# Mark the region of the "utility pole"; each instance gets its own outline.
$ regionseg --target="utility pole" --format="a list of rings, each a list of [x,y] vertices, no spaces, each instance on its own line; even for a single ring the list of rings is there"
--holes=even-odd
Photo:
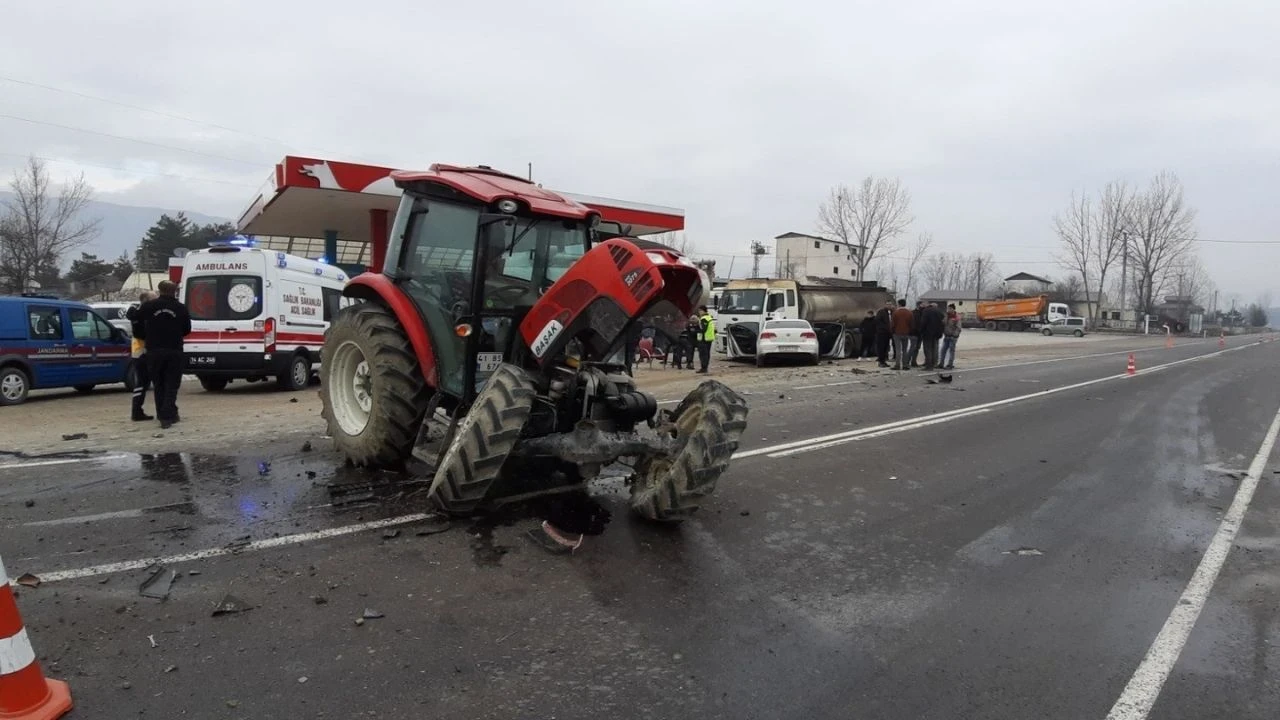
[[[532,181],[532,164],[530,161],[527,166],[527,177],[530,183]]]
[[[1122,259],[1122,277],[1119,303],[1123,312],[1129,309],[1127,305],[1127,286],[1128,278],[1127,265],[1129,245],[1128,233],[1127,230],[1121,230],[1121,235],[1123,244]]]
[[[981,301],[981,293],[983,277],[982,269],[983,261],[980,255],[976,260],[975,289],[975,308],[977,303]]]

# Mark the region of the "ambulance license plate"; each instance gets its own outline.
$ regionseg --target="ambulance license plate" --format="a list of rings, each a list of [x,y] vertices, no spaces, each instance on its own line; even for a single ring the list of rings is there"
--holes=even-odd
[[[478,372],[489,373],[496,371],[502,362],[503,357],[502,353],[487,352],[477,353],[477,368]]]

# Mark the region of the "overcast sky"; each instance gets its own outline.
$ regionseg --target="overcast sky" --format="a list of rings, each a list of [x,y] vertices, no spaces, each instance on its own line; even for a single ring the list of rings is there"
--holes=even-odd
[[[221,0],[217,2],[45,0],[4,3],[0,67],[0,116],[0,127],[0,170],[6,178],[27,152],[60,160],[56,173],[83,171],[103,200],[237,217],[283,155],[291,153],[409,168],[437,162],[484,163],[521,173],[531,161],[536,179],[551,188],[685,208],[689,235],[702,253],[745,255],[748,244],[789,230],[813,231],[816,208],[831,185],[871,175],[899,176],[913,193],[914,230],[933,233],[936,251],[992,251],[1004,272],[1059,273],[1050,221],[1074,189],[1095,188],[1112,178],[1142,182],[1162,168],[1178,172],[1198,213],[1201,237],[1219,240],[1280,240],[1280,4],[1272,0],[1076,0],[1070,3],[925,0],[916,2],[586,1],[380,2]],[[1218,284],[1248,300],[1277,288],[1280,246],[1203,245],[1200,252]],[[11,81],[31,82],[196,119],[193,123]],[[72,127],[191,150],[185,152],[82,132]]]

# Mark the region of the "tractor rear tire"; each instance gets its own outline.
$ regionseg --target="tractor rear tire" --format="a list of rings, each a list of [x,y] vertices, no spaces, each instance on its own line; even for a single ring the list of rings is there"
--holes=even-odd
[[[336,448],[356,467],[402,469],[410,457],[425,416],[431,392],[425,381],[421,367],[403,328],[392,312],[375,303],[365,302],[340,310],[327,331],[324,355],[320,369],[323,416]]]
[[[437,469],[428,495],[440,509],[451,515],[467,515],[473,512],[487,496],[495,480],[499,478],[504,464],[519,438],[532,411],[536,393],[535,383],[524,370],[514,365],[501,364],[476,397],[467,414],[459,423],[452,439]]]
[[[676,444],[671,455],[646,457],[637,463],[631,482],[631,505],[645,519],[662,522],[678,522],[692,515],[714,490],[719,476],[726,470],[746,425],[748,409],[745,399],[726,386],[716,381],[705,381],[687,396],[672,414]]]

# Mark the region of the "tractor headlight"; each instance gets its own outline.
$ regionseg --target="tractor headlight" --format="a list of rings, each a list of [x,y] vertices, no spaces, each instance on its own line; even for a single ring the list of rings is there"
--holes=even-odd
[[[515,214],[519,209],[519,204],[516,200],[505,198],[497,201],[496,205],[498,212],[506,214]]]

